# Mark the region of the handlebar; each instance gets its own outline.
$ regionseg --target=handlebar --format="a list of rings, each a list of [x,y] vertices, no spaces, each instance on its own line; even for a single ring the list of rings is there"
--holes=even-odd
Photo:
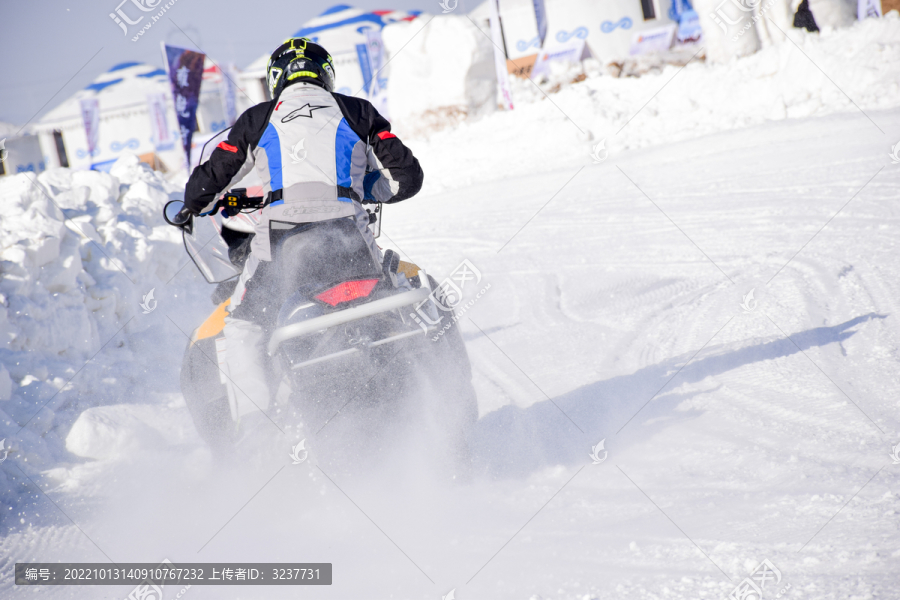
[[[236,188],[225,193],[222,198],[215,203],[212,210],[209,214],[215,214],[221,209],[226,217],[232,217],[248,209],[252,211],[260,209],[266,205],[265,198],[248,196],[245,188]],[[168,224],[187,230],[190,234],[193,225],[192,221],[193,213],[186,209],[183,202],[179,200],[173,200],[166,204],[164,210],[164,219]]]
[[[225,218],[234,216],[243,212],[252,212],[264,208],[267,204],[266,198],[247,195],[246,188],[235,188],[225,193],[213,206],[212,210],[205,215],[214,215],[221,209]],[[179,200],[174,200],[167,203],[164,208],[164,218],[167,223],[191,233],[193,228],[193,214],[185,208],[184,203]],[[364,202],[367,204],[372,203],[376,206],[371,210],[365,209],[369,216],[369,225],[377,225],[374,229],[376,239],[380,234],[380,215],[383,204],[376,202]]]
[[[256,210],[263,208],[266,204],[265,198],[249,196],[246,193],[246,188],[235,188],[225,193],[222,199],[217,202],[216,208],[220,207],[224,209],[225,215],[231,217],[247,209]]]

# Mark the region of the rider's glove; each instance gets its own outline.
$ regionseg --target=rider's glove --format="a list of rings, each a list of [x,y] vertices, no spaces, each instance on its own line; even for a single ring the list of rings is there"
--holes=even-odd
[[[182,229],[191,224],[191,220],[194,215],[190,210],[184,207],[171,220],[173,225]]]

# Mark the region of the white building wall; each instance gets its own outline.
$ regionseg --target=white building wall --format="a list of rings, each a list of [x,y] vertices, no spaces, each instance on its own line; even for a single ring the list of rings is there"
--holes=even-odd
[[[644,21],[640,0],[545,0],[549,30],[543,47],[551,48],[576,38],[585,39],[595,56],[603,62],[628,56],[634,33],[674,23],[668,16],[671,0],[654,0],[655,18]],[[513,59],[538,53],[537,30],[532,0],[499,0],[508,55]],[[476,21],[487,19],[486,2],[470,14]]]

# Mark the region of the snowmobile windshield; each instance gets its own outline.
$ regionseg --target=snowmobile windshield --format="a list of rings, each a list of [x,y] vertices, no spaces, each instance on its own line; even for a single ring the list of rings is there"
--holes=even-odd
[[[203,144],[199,160],[196,164],[201,165],[207,162],[220,143],[227,142],[231,129],[230,127],[217,133],[211,137]],[[233,185],[233,187],[242,187],[246,188],[261,187],[262,183],[256,170],[252,168],[248,174],[239,182]]]
[[[222,225],[222,217],[218,214],[208,217],[195,217],[192,233],[184,232],[184,242],[186,250],[194,263],[205,279],[210,283],[219,283],[240,275],[241,269],[233,264],[229,259],[228,246],[221,235]]]
[[[227,141],[231,128],[231,126],[219,132],[209,139],[203,146],[198,164],[202,164],[209,160],[212,153],[220,142]]]

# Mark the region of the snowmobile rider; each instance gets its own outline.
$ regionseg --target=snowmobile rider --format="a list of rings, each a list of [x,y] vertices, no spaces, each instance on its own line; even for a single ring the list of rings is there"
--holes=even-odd
[[[250,246],[250,253],[229,303],[225,324],[226,362],[238,397],[249,394],[251,402],[238,400],[238,416],[268,405],[269,392],[264,371],[263,328],[240,304],[256,295],[264,295],[265,271],[273,272],[272,236],[285,236],[285,230],[300,224],[343,218],[354,219],[378,265],[384,260],[368,227],[370,217],[361,204],[365,200],[392,204],[414,196],[421,188],[424,174],[412,153],[391,131],[391,126],[368,101],[334,92],[335,71],[332,58],[323,47],[306,38],[289,38],[272,53],[267,65],[267,83],[272,100],[252,106],[237,119],[227,138],[216,147],[207,162],[195,168],[186,186],[183,213],[204,216],[212,214],[219,195],[239,183],[255,165],[267,200]]]

